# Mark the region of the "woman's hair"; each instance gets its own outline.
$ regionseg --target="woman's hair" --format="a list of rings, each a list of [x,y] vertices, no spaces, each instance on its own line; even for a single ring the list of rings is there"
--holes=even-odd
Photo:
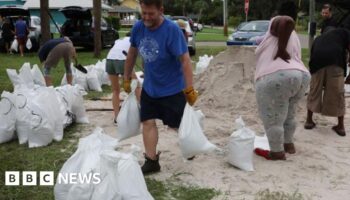
[[[271,27],[270,31],[272,35],[277,37],[278,39],[278,49],[274,59],[280,58],[285,61],[289,63],[288,60],[291,58],[289,54],[286,49],[290,37],[295,27],[295,23],[293,19],[291,17],[287,16],[281,16],[274,19],[271,25]]]

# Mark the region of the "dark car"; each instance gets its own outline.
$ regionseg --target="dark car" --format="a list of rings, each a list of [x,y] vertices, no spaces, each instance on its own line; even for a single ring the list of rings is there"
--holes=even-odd
[[[229,37],[227,41],[227,45],[256,45],[256,38],[259,36],[263,36],[267,32],[269,25],[269,21],[267,20],[258,20],[256,21],[251,21],[242,25],[239,26],[236,31],[232,33]]]
[[[32,42],[32,46],[31,50],[36,50],[40,47],[41,29],[37,29],[35,24],[32,24],[32,18],[34,19],[35,15],[31,17],[30,13],[28,9],[22,7],[22,6],[9,5],[7,6],[1,6],[0,9],[0,14],[5,20],[5,18],[9,19],[14,28],[16,22],[20,15],[21,17],[22,15],[24,22],[25,20],[29,28],[28,40],[29,38]],[[0,26],[0,49],[3,50],[5,49],[4,45],[4,41],[2,37],[2,31]]]
[[[88,48],[92,48],[94,45],[94,26],[92,14],[90,9],[77,6],[68,6],[70,7],[65,7],[59,10],[59,11],[63,13],[66,18],[66,20],[61,28],[61,34],[70,38],[74,45],[75,46],[80,46]],[[101,37],[102,47],[112,45],[114,44],[115,40],[119,38],[118,32],[109,25],[102,17],[101,22]]]

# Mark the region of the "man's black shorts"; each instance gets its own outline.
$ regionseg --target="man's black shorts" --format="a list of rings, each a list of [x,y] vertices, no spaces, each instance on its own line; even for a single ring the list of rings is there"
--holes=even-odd
[[[158,98],[152,98],[146,93],[144,89],[142,89],[141,96],[141,122],[152,119],[159,119],[163,121],[163,124],[168,126],[172,128],[179,128],[183,114],[186,103],[185,97],[182,91],[176,94],[169,96]]]

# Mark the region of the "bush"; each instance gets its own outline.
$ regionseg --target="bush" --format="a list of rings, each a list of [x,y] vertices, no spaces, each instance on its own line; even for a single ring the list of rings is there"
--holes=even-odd
[[[242,21],[242,17],[240,16],[230,16],[228,20],[228,25],[231,27],[237,27]]]
[[[109,16],[104,19],[108,22],[106,23],[110,24],[114,29],[119,30],[121,28],[120,19],[121,18],[113,16]]]

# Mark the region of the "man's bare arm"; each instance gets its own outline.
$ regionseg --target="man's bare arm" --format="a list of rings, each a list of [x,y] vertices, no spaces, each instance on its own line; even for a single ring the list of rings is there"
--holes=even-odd
[[[137,48],[133,47],[130,47],[127,56],[127,58],[124,65],[124,80],[130,80],[132,76],[132,72],[137,58],[138,52]]]

